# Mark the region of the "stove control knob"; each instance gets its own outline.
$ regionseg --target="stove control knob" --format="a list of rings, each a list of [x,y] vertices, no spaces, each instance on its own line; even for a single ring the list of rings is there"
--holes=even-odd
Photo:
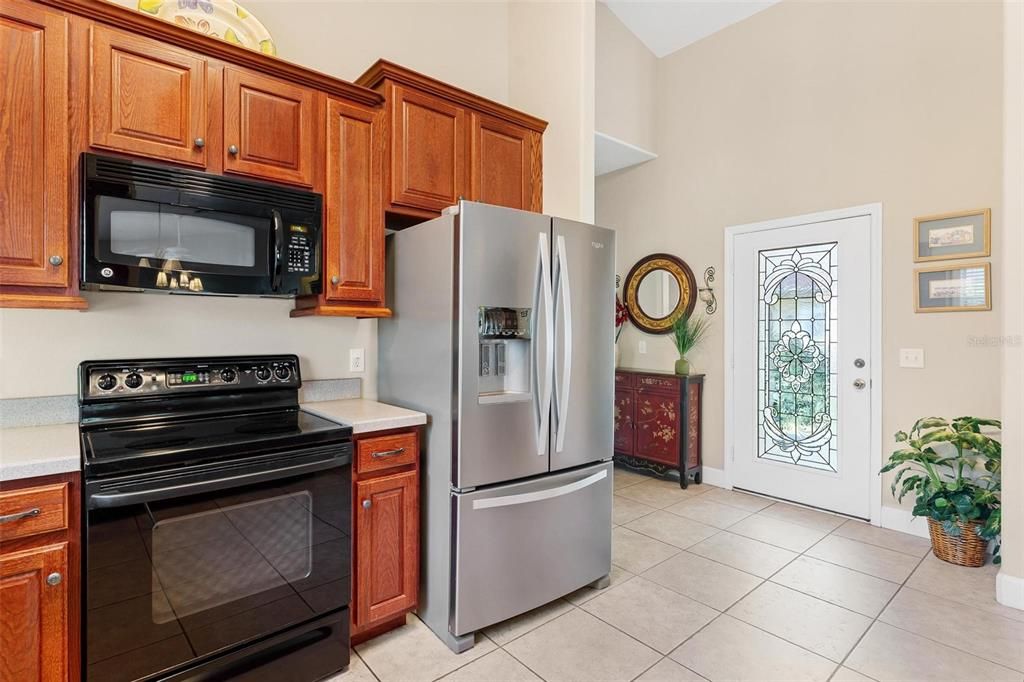
[[[136,389],[143,385],[143,377],[139,374],[134,372],[129,374],[125,378],[125,384],[128,388],[132,389]]]
[[[108,391],[116,387],[117,381],[116,377],[110,374],[102,374],[97,380],[97,385],[101,390]]]
[[[255,370],[255,374],[258,380],[263,381],[268,381],[271,377],[271,371],[268,367],[264,366],[260,366]]]
[[[280,380],[283,381],[287,380],[290,376],[291,372],[290,368],[286,365],[278,365],[274,371],[275,376]]]
[[[237,377],[235,369],[230,368],[226,368],[221,370],[220,375],[221,380],[225,383],[233,383]]]

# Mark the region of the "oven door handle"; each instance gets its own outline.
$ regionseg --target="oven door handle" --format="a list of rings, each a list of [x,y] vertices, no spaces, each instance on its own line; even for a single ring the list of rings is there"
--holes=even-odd
[[[204,493],[258,483],[330,469],[351,463],[351,454],[346,451],[344,455],[315,461],[255,471],[242,471],[201,480],[175,484],[170,481],[157,481],[148,485],[143,481],[133,486],[131,490],[104,492],[92,492],[86,484],[86,509],[113,508]]]
[[[281,214],[278,210],[272,209],[273,223],[273,231],[272,250],[273,254],[272,271],[272,283],[271,287],[272,291],[277,292],[280,290],[282,277],[282,253],[284,246],[283,221]]]

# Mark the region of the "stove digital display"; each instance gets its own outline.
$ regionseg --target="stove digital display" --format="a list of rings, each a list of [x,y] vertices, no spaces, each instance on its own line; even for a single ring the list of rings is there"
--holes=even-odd
[[[199,378],[197,372],[184,372],[182,375],[181,380],[183,384],[189,384],[198,382]]]

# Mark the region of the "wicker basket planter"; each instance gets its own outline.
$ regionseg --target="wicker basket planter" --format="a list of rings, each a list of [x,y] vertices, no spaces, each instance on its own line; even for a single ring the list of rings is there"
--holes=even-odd
[[[967,524],[956,522],[961,530],[959,537],[951,536],[945,531],[941,523],[931,518],[927,518],[933,554],[938,558],[952,564],[969,567],[979,567],[984,565],[988,545],[988,541],[978,536],[976,532],[977,525],[973,523]]]

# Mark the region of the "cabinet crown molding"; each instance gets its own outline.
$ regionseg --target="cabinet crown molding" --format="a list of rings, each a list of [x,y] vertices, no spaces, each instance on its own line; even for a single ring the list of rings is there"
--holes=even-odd
[[[541,119],[488,99],[384,59],[379,59],[355,81],[357,85],[375,89],[386,80],[432,94],[481,113],[521,126],[538,133],[543,133],[549,123]]]
[[[188,49],[272,76],[371,106],[382,104],[383,97],[372,90],[299,65],[187,29],[168,22],[104,0],[35,0],[40,3],[140,35],[163,41],[178,47]]]

